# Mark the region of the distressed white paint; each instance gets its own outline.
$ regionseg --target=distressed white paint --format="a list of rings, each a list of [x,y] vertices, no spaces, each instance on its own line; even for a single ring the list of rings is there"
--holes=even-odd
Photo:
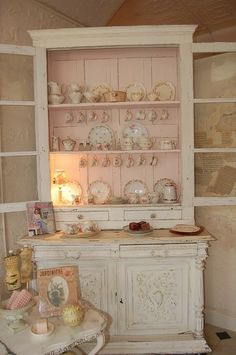
[[[111,337],[109,341],[102,351],[101,354],[144,353],[161,351],[171,354],[176,354],[181,351],[186,353],[209,352],[210,350],[203,337],[203,266],[207,256],[208,242],[213,239],[205,230],[198,236],[177,236],[172,234],[167,230],[155,230],[150,237],[129,237],[125,232],[105,231],[92,238],[67,238],[61,233],[44,238],[24,238],[19,243],[34,246],[34,257],[39,268],[66,264],[78,265],[80,276],[81,295],[110,315],[112,319],[112,325],[108,331]]]

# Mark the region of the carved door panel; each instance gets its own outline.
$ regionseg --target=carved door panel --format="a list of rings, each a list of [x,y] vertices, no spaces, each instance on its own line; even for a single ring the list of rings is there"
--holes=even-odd
[[[82,298],[89,302],[99,310],[105,311],[109,318],[110,326],[109,331],[112,335],[116,326],[113,322],[115,309],[113,305],[115,300],[115,292],[112,291],[115,290],[115,285],[112,284],[117,279],[113,276],[114,274],[113,265],[109,266],[109,262],[99,261],[80,261],[78,267],[79,265],[79,281],[81,293]]]
[[[168,259],[162,260],[149,260],[142,259],[124,262],[120,267],[119,302],[120,312],[118,312],[119,320],[119,334],[150,334],[150,330],[155,334],[159,333],[166,334],[171,332],[174,333],[187,330],[188,326],[189,290],[189,277],[191,265],[189,260],[173,259]]]

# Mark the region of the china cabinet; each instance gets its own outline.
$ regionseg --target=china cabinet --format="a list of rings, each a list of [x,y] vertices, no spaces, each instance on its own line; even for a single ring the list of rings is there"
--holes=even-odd
[[[30,31],[36,51],[36,71],[38,102],[38,113],[42,130],[38,135],[43,147],[39,163],[43,199],[54,201],[57,229],[64,229],[67,222],[74,222],[82,218],[96,219],[102,229],[119,229],[133,220],[144,219],[150,222],[154,228],[169,227],[178,222],[194,223],[193,196],[193,116],[191,99],[192,95],[192,67],[191,52],[192,36],[195,26],[136,26],[134,27],[90,28]]]

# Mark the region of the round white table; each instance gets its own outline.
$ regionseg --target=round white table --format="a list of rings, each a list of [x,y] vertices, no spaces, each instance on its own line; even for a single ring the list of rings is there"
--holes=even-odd
[[[20,332],[14,333],[7,327],[7,322],[2,316],[0,319],[0,354],[2,354],[1,349],[3,349],[3,354],[8,353],[15,355],[54,355],[61,354],[66,351],[71,350],[75,347],[83,343],[95,340],[94,346],[92,350],[90,350],[89,355],[94,355],[98,353],[105,344],[105,340],[104,331],[107,324],[105,316],[99,311],[95,309],[87,307],[84,319],[80,326],[72,327],[65,326],[62,319],[58,317],[49,318],[49,321],[54,324],[55,327],[53,333],[49,335],[34,335],[31,331],[31,326],[39,316],[35,306],[32,312],[27,319],[29,326]]]

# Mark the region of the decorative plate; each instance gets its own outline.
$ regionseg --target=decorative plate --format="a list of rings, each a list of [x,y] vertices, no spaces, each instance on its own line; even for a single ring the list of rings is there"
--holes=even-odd
[[[139,195],[143,195],[148,193],[148,189],[146,184],[141,180],[130,180],[124,187],[124,194],[127,198],[129,194],[132,193]]]
[[[124,226],[123,229],[126,233],[127,232],[129,235],[134,236],[140,236],[138,237],[146,236],[152,233],[154,229],[151,226],[150,229],[146,230],[140,230],[136,231],[130,230],[128,225],[126,226]]]
[[[90,144],[91,145],[95,147],[96,147],[102,144],[112,145],[113,139],[113,132],[110,127],[109,127],[105,125],[99,125],[101,126],[96,126],[91,129],[88,136],[88,140]]]
[[[125,88],[126,94],[128,101],[140,101],[144,99],[146,95],[146,90],[143,84],[141,83],[134,83],[129,85]]]
[[[89,192],[92,196],[95,204],[103,204],[108,202],[111,197],[111,188],[109,184],[100,180],[96,180],[89,185]]]
[[[139,143],[140,138],[147,137],[148,139],[149,135],[148,132],[146,128],[146,127],[139,123],[132,123],[124,127],[122,134],[124,138],[132,138],[134,143],[137,144]]]
[[[192,235],[199,234],[202,230],[204,228],[194,225],[182,224],[178,224],[171,228],[170,231],[171,232],[184,235]]]
[[[163,101],[167,101],[174,100],[175,98],[175,88],[173,84],[171,82],[167,81],[158,81],[156,85],[154,86],[153,91],[157,96],[157,99],[155,100]]]
[[[43,337],[44,336],[48,336],[53,333],[55,327],[53,323],[49,322],[48,323],[48,331],[45,333],[41,333],[37,332],[37,330],[36,325],[32,325],[31,330],[31,334],[34,335]]]
[[[177,185],[175,183],[172,179],[167,178],[163,178],[159,180],[155,183],[153,190],[159,195],[160,202],[161,201],[163,200],[164,191],[164,187],[166,183],[169,183]]]
[[[63,185],[62,192],[63,190],[62,196],[63,194],[63,202],[66,203],[73,204],[76,200],[77,199],[81,200],[83,193],[81,185],[76,181],[70,181]]]
[[[65,234],[65,237],[68,238],[76,239],[77,238],[86,238],[93,237],[100,233],[100,230],[96,230],[98,231],[91,231],[83,232],[79,232],[75,234],[71,235],[73,234]]]

